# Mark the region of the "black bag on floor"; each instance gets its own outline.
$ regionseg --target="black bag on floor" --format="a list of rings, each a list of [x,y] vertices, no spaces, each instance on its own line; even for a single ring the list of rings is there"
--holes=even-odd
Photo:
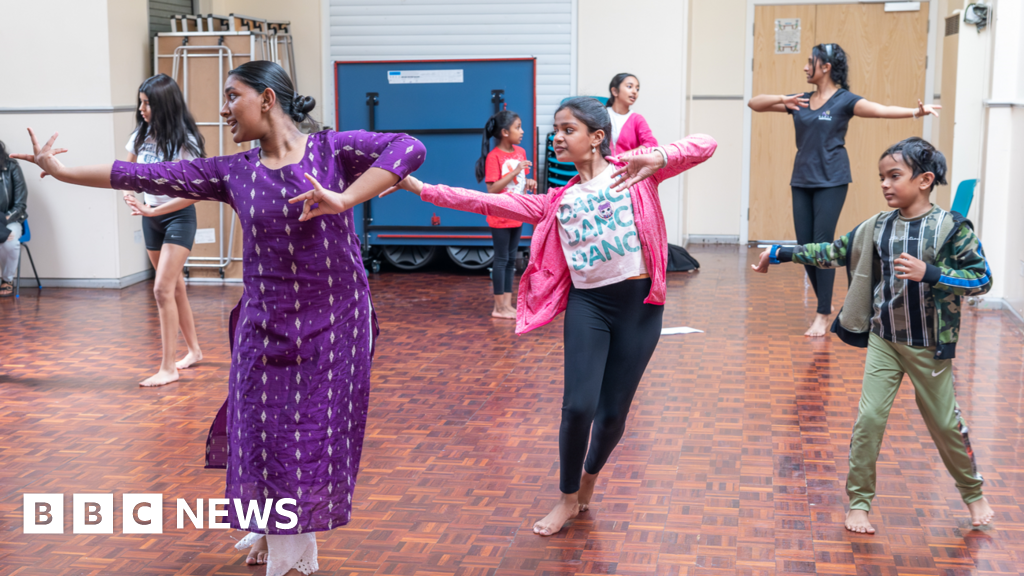
[[[676,245],[668,244],[668,253],[667,272],[684,272],[696,270],[700,267],[699,262],[688,253],[685,248]]]

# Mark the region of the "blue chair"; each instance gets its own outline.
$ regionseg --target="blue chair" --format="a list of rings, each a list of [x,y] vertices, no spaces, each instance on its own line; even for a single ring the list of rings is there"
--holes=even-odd
[[[19,240],[21,246],[28,254],[38,289],[41,290],[42,286],[33,260],[29,246],[27,244],[31,239],[31,234],[28,222],[26,219],[22,224],[23,229],[23,233]],[[21,258],[19,253],[17,272],[16,289],[15,298],[20,297],[21,263]]]
[[[977,183],[977,179],[969,179],[963,181],[958,185],[951,209],[951,212],[957,212],[966,217],[970,209],[973,199],[975,190]]]

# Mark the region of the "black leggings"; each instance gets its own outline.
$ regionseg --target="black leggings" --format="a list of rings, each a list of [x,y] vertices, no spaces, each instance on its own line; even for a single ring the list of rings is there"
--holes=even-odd
[[[660,338],[664,306],[643,303],[651,288],[651,279],[625,281],[594,289],[570,289],[564,323],[564,392],[559,441],[560,465],[560,490],[568,495],[579,491],[582,469],[592,474],[599,473],[623,434],[629,408],[643,374]]]
[[[522,229],[522,225],[514,228],[491,228],[494,250],[494,256],[492,272],[493,294],[498,295],[512,292],[512,286],[515,273],[515,262]]]
[[[815,243],[832,242],[835,238],[836,227],[847,195],[848,185],[826,188],[814,188],[792,187],[793,213],[797,242],[801,245]],[[817,313],[828,315],[831,311],[835,269],[821,269],[811,266],[806,266],[807,275],[817,297]]]

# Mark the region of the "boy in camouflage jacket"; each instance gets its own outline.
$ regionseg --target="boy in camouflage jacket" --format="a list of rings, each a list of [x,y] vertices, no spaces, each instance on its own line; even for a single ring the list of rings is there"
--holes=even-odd
[[[904,374],[908,374],[914,384],[918,406],[944,462],[970,510],[974,527],[988,523],[994,515],[982,493],[982,477],[977,471],[967,429],[956,403],[951,366],[959,334],[961,297],[985,294],[992,286],[992,277],[979,241],[970,222],[960,214],[947,212],[929,202],[930,194],[936,184],[945,184],[946,163],[942,154],[921,138],[909,138],[894,145],[882,155],[879,164],[883,195],[894,211],[875,215],[835,242],[791,247],[773,246],[763,252],[753,270],[766,273],[770,264],[791,262],[824,268],[847,266],[851,287],[832,329],[847,344],[868,348],[859,414],[851,437],[850,468],[846,487],[850,502],[846,529],[861,533],[875,533],[867,517],[875,493],[876,463],[890,410]]]

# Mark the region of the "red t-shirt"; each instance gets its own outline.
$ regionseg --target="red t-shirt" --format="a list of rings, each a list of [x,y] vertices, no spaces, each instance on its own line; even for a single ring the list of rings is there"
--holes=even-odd
[[[513,146],[513,150],[510,154],[497,148],[491,150],[486,157],[485,168],[485,182],[492,183],[500,180],[503,176],[516,169],[520,163],[527,160],[525,150],[518,146]],[[523,194],[527,193],[525,187],[530,168],[526,168],[513,178],[501,193],[510,193]],[[490,227],[497,228],[513,228],[521,226],[523,222],[488,215],[487,222]]]

